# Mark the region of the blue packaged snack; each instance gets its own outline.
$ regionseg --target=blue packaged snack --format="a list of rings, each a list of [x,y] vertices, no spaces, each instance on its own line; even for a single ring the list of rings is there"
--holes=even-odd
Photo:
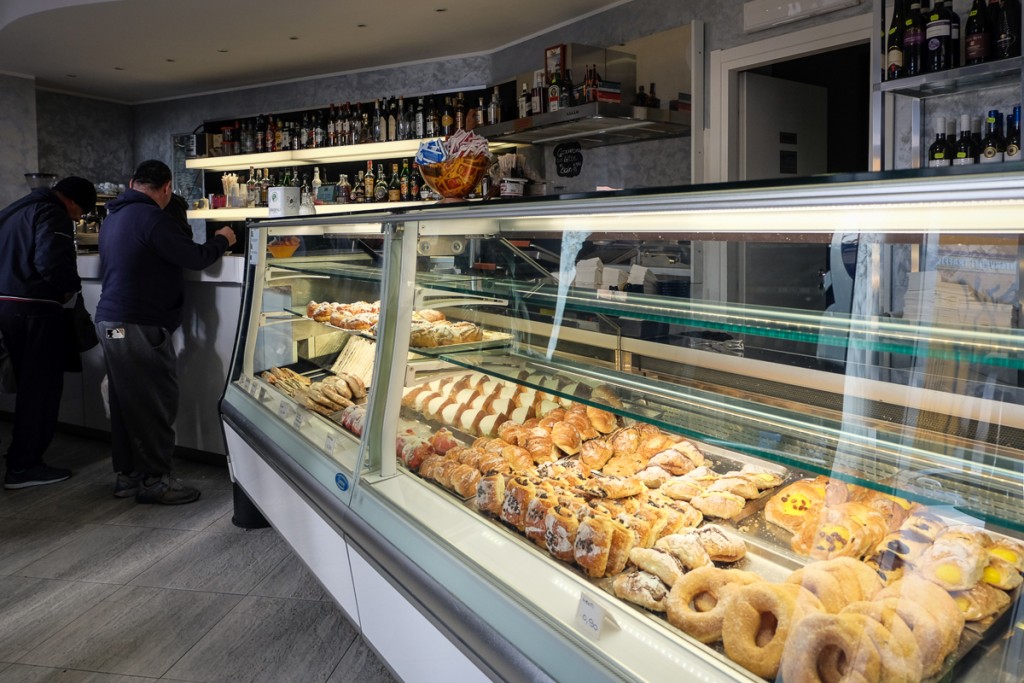
[[[448,155],[442,140],[429,140],[422,143],[421,144],[415,158],[416,163],[420,165],[427,165],[441,163],[447,159]]]

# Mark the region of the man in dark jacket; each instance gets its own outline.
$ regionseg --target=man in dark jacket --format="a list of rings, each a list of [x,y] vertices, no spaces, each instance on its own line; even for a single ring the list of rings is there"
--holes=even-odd
[[[108,215],[103,224],[99,240],[102,274],[102,292],[95,316],[98,333],[106,361],[112,429],[112,461],[117,475],[113,494],[117,497],[135,497],[139,503],[181,504],[196,501],[201,493],[171,476],[171,462],[175,441],[174,425],[178,406],[177,360],[171,336],[181,323],[184,294],[183,269],[201,270],[216,262],[236,240],[231,227],[220,228],[206,244],[196,244],[188,227],[166,207],[172,202],[171,171],[163,162],[152,160],[141,163],[132,177],[127,191],[107,204]]]
[[[4,488],[17,489],[59,482],[71,477],[71,470],[46,466],[42,457],[52,440],[56,427],[63,385],[64,360],[70,343],[66,330],[62,306],[81,289],[77,270],[73,223],[95,207],[96,190],[89,180],[71,176],[60,181],[51,189],[36,189],[0,212],[0,332],[13,362],[18,390],[11,443],[7,451]]]

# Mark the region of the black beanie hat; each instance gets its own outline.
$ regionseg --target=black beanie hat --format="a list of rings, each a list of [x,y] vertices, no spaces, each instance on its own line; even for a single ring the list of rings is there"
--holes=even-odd
[[[80,177],[70,176],[59,181],[53,188],[54,191],[60,192],[63,196],[72,201],[80,207],[84,213],[89,213],[95,208],[97,196],[96,190],[92,182]]]

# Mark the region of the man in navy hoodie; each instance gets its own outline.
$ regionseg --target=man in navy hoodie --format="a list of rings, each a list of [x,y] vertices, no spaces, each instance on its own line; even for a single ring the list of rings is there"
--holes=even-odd
[[[190,503],[198,499],[201,491],[187,486],[171,475],[171,463],[175,442],[174,424],[178,406],[177,360],[171,336],[181,323],[184,294],[183,269],[202,270],[217,261],[236,240],[231,227],[220,228],[206,244],[196,244],[187,225],[165,209],[172,202],[171,171],[162,161],[148,160],[139,165],[131,179],[128,190],[106,205],[108,213],[99,235],[103,287],[95,318],[107,369],[112,432],[112,462],[117,475],[114,490],[115,497],[135,497],[139,503],[177,504]]]
[[[14,365],[17,390],[14,424],[11,442],[6,455],[5,489],[17,489],[60,482],[71,477],[71,470],[47,466],[41,458],[52,440],[56,428],[63,385],[64,361],[69,344],[62,306],[80,290],[74,239],[74,223],[95,207],[96,189],[90,181],[72,176],[59,181],[52,189],[37,189],[0,211],[0,332]]]

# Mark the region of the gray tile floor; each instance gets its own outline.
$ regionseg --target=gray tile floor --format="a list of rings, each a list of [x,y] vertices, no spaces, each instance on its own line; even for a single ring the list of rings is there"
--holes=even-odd
[[[226,469],[185,461],[175,463],[183,480],[202,489],[202,498],[195,504],[177,507],[139,506],[131,499],[113,499],[109,456],[105,442],[59,433],[46,459],[51,465],[71,467],[76,473],[71,480],[55,485],[15,491],[0,490],[0,683],[137,683],[155,680],[187,682],[267,682],[388,683],[395,680],[321,586],[273,529],[243,531],[231,525],[232,494]],[[0,419],[0,452],[4,452],[11,424]]]

